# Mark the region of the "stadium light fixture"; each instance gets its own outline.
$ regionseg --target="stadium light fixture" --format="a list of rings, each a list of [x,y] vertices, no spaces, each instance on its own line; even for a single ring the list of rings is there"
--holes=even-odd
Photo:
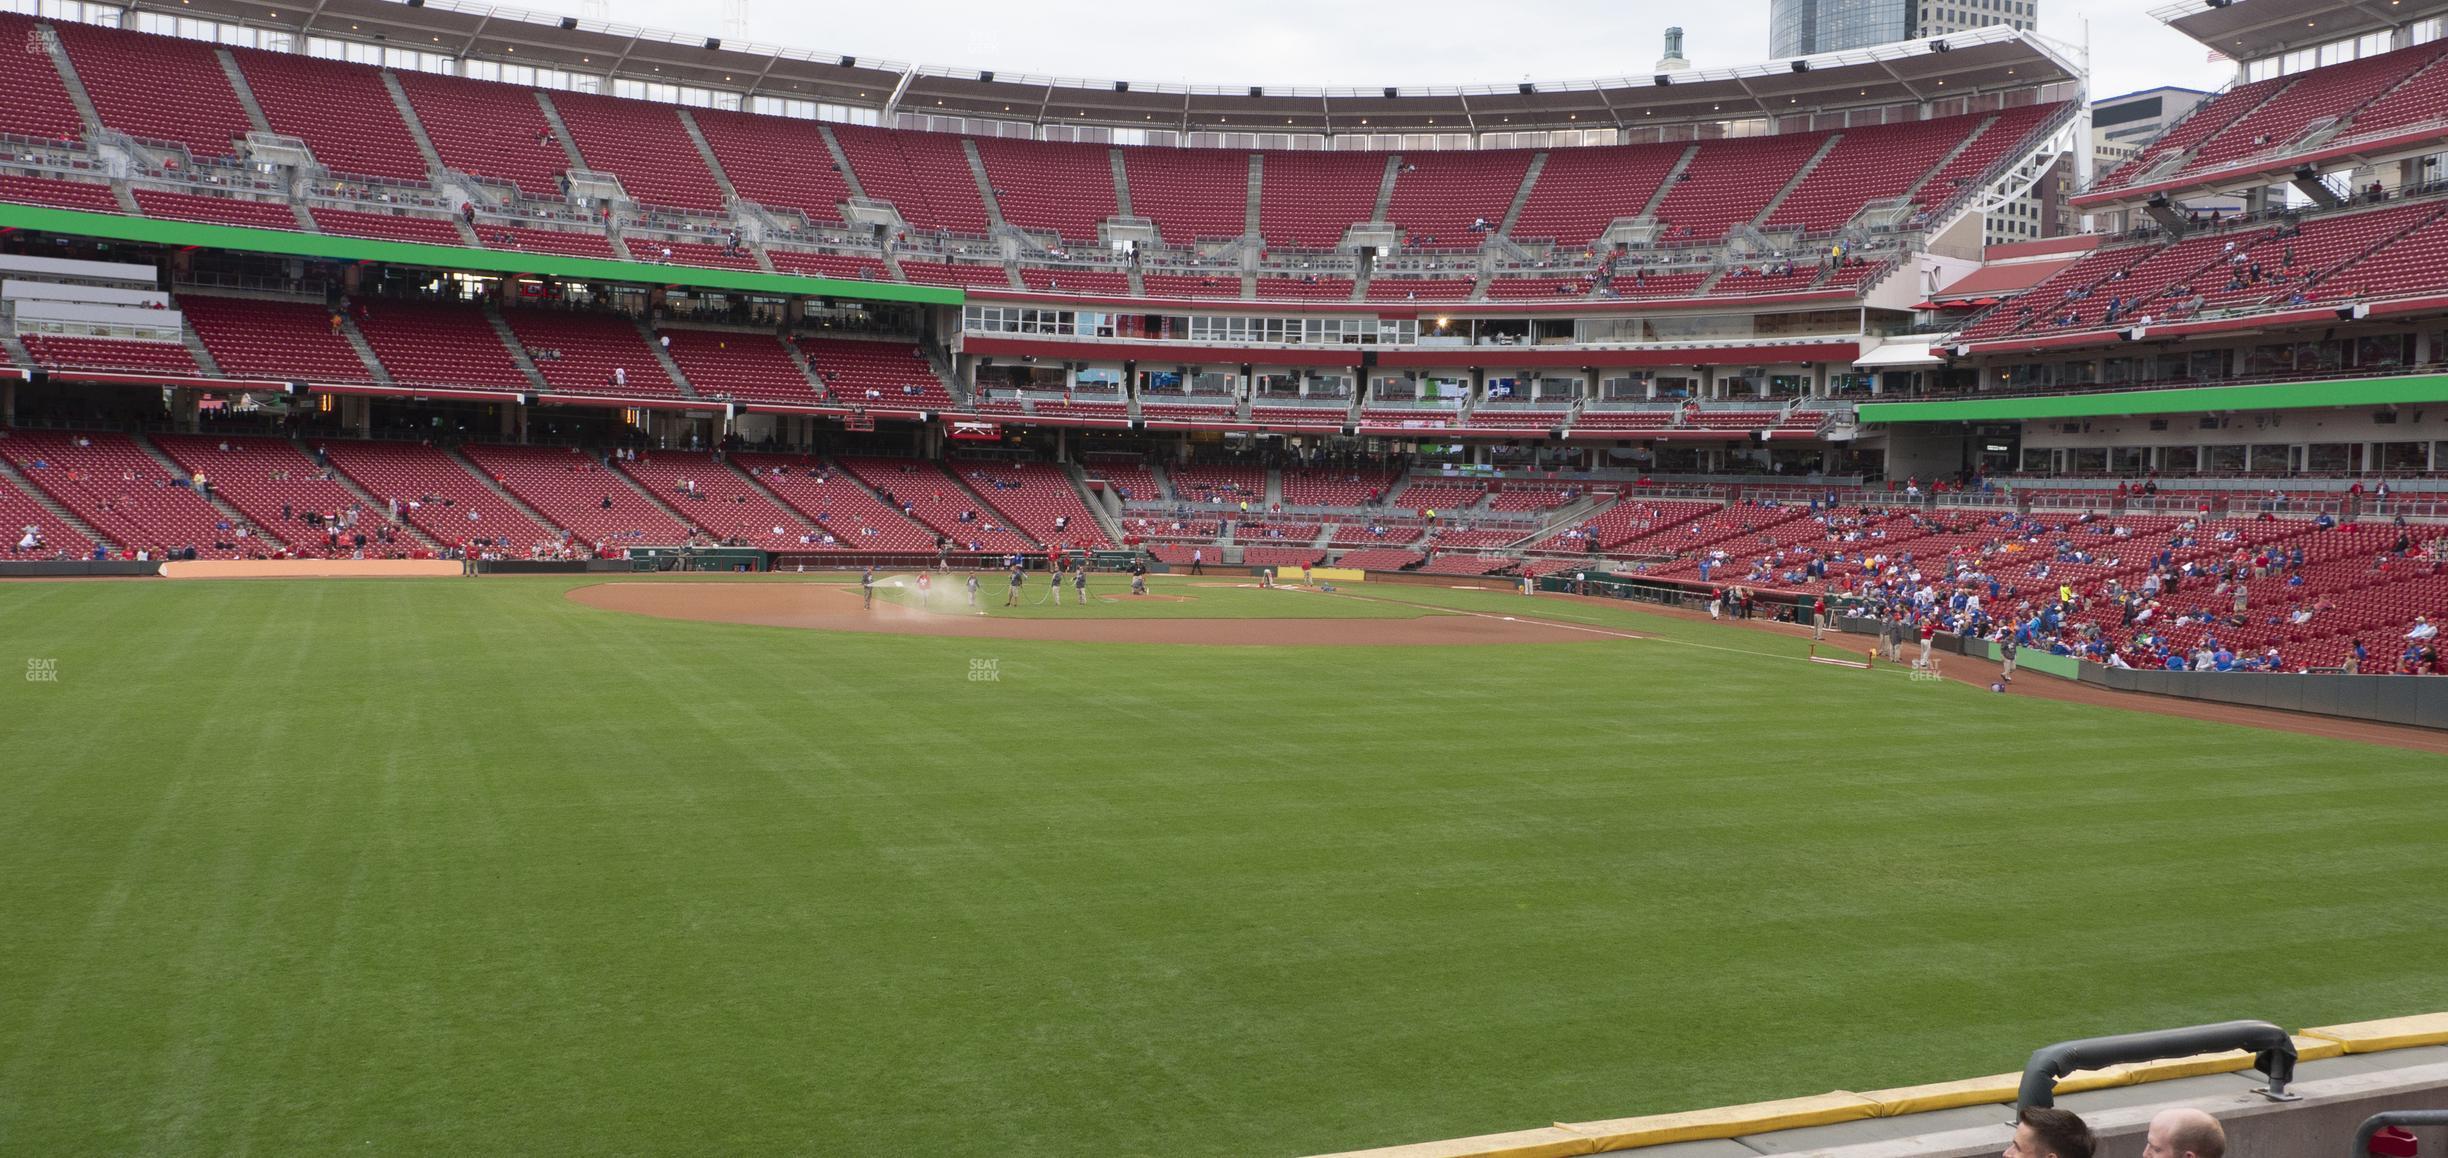
[[[1385,99],[1398,99],[1400,90],[1396,87],[1386,87],[1381,91]]]
[[[1531,82],[1521,82],[1518,87],[1518,90],[1521,95],[1535,95],[1537,91],[1536,85]]]
[[[839,58],[838,63],[839,67],[846,68],[855,68],[857,65],[857,58],[853,55],[844,55]]]
[[[1945,53],[1950,51],[1950,46],[1947,41],[1941,39],[1932,41],[1930,50],[1934,53]]]
[[[707,37],[704,43],[705,50],[713,51],[720,50],[722,43],[721,39],[717,37]]]
[[[1653,76],[1653,84],[1658,87],[1669,87],[1672,83],[1672,79],[1670,75],[1661,73]]]
[[[1130,86],[1128,81],[1115,81],[1113,85],[1113,91],[1120,93],[1126,93],[1130,91]]]
[[[1263,86],[1251,86],[1248,90],[1249,97],[1254,98],[1263,98],[1265,94]]]
[[[995,73],[990,70],[981,70],[979,74],[979,80],[984,83],[993,83],[995,80]]]
[[[1811,70],[1811,64],[1806,60],[1802,60],[1798,59],[1791,62],[1790,67],[1792,72],[1797,74],[1806,73]]]

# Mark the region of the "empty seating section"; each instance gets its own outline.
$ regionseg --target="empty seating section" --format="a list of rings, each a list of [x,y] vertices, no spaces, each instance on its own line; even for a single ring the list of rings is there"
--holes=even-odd
[[[1166,495],[1154,471],[1145,465],[1136,463],[1098,462],[1086,466],[1085,473],[1088,479],[1103,481],[1115,490],[1124,501],[1150,503],[1164,501]]]
[[[560,199],[557,177],[570,167],[567,154],[552,135],[545,114],[529,89],[399,69],[395,74],[443,163],[449,168],[512,185],[529,196],[552,200]]]
[[[1267,544],[1242,547],[1244,564],[1251,566],[1265,566],[1281,568],[1296,568],[1319,563],[1324,557],[1325,551],[1314,547]]]
[[[1560,409],[1548,410],[1512,406],[1490,405],[1478,408],[1469,416],[1465,425],[1474,428],[1498,428],[1512,430],[1544,432],[1563,428],[1569,417],[1569,411]]]
[[[116,214],[122,210],[109,185],[39,179],[0,174],[0,201]]]
[[[1004,515],[1012,525],[1042,543],[1095,548],[1110,545],[1100,523],[1090,514],[1065,469],[1050,463],[953,462],[949,464],[972,490]]]
[[[1942,165],[1914,194],[1914,203],[1927,207],[1942,206],[1961,194],[1976,191],[1972,188],[2000,159],[2019,153],[2038,129],[2056,116],[2065,107],[2061,102],[2002,110],[1964,149]]]
[[[2064,304],[2122,270],[2128,269],[2150,256],[2154,249],[2146,245],[2105,247],[2095,250],[2022,292],[1970,320],[1958,336],[1966,341],[2001,337],[2050,319],[2053,314],[2062,314]]]
[[[1390,546],[1372,546],[1358,551],[1346,551],[1334,559],[1334,566],[1359,570],[1401,570],[1415,566],[1426,557],[1416,551],[1408,551]]]
[[[451,222],[442,218],[332,210],[317,207],[309,210],[319,232],[356,237],[462,247],[466,243]]]
[[[692,109],[690,113],[739,196],[770,209],[799,211],[818,224],[841,223],[839,206],[852,195],[816,122],[796,118],[753,115],[723,110]]]
[[[186,347],[180,343],[58,336],[28,333],[19,335],[37,364],[47,369],[149,372],[177,375],[196,375],[201,373]]]
[[[1388,218],[1425,247],[1476,247],[1484,234],[1470,229],[1475,221],[1484,220],[1491,229],[1503,223],[1534,154],[1531,150],[1454,150],[1405,153],[1388,206]]]
[[[1372,276],[1365,297],[1370,301],[1461,301],[1469,298],[1476,284],[1472,279],[1403,278]]]
[[[796,344],[823,382],[828,398],[853,405],[945,409],[953,401],[917,346],[902,343],[809,337],[797,339]]]
[[[966,549],[996,552],[1033,551],[1035,544],[960,484],[938,462],[903,459],[847,457],[836,460],[841,467],[928,528]]]
[[[1703,502],[1662,502],[1627,496],[1593,517],[1537,543],[1535,549],[1545,551],[1587,551],[1593,543],[1599,551],[1611,550],[1633,540],[1687,523],[1716,509],[1716,504]]]
[[[1488,507],[1489,511],[1508,512],[1535,512],[1552,510],[1564,505],[1576,496],[1566,488],[1526,486],[1516,484],[1494,495]]]
[[[1704,142],[1659,204],[1656,215],[1670,237],[1708,241],[1720,240],[1732,226],[1751,221],[1825,142],[1827,133],[1796,133],[1756,138]]]
[[[692,529],[653,504],[617,472],[607,468],[592,455],[567,448],[485,445],[466,446],[466,456],[521,502],[597,547],[600,555],[636,546],[671,546],[684,542]],[[486,518],[492,517],[492,508],[481,508]]]
[[[1284,502],[1288,505],[1354,507],[1382,498],[1394,477],[1392,472],[1374,469],[1341,470],[1316,468],[1287,468],[1282,472],[1281,487]]]
[[[1350,301],[1356,287],[1351,279],[1266,277],[1256,279],[1256,296],[1260,300]]]
[[[1239,237],[1245,233],[1250,154],[1234,151],[1146,146],[1121,149],[1135,215],[1153,220],[1163,242],[1187,245],[1197,240]]]
[[[483,245],[488,249],[583,257],[613,258],[617,256],[607,236],[602,233],[512,227],[484,224],[476,230]]]
[[[181,145],[200,158],[232,158],[252,126],[210,44],[164,36],[107,29],[68,21],[52,24],[104,126],[143,140]],[[11,44],[6,51],[22,52],[23,44]]]
[[[892,202],[911,229],[922,231],[945,230],[958,234],[983,237],[989,233],[989,221],[978,191],[975,177],[958,137],[942,134],[891,131],[860,126],[836,125],[830,127],[867,196]]]
[[[0,560],[27,561],[59,558],[76,559],[90,558],[97,544],[81,531],[52,514],[30,495],[6,479],[0,479]],[[34,546],[21,549],[29,526],[35,530]]]
[[[885,282],[893,279],[881,258],[856,255],[821,253],[782,249],[769,246],[767,252],[778,272],[797,275]]]
[[[1242,279],[1237,273],[1227,272],[1213,275],[1142,274],[1142,283],[1148,296],[1155,298],[1226,298],[1237,299],[1242,296]]]
[[[1591,289],[1587,282],[1547,275],[1534,277],[1497,277],[1490,280],[1486,288],[1486,297],[1491,300],[1536,300],[1587,297]],[[1695,288],[1704,277],[1687,283],[1689,288]]]
[[[1662,430],[1674,425],[1676,416],[1672,410],[1602,410],[1585,408],[1574,422],[1573,430],[1639,431]]]
[[[641,452],[632,460],[615,462],[616,466],[698,526],[722,540],[773,551],[802,549],[801,539],[814,529],[810,523],[777,502],[745,476],[709,452],[662,451]]]
[[[1352,225],[1372,218],[1387,162],[1385,153],[1299,152],[1270,152],[1263,154],[1260,214],[1261,235],[1268,244],[1320,250],[1337,246]]]
[[[669,352],[699,397],[807,405],[821,402],[820,396],[777,337],[770,333],[667,329],[661,335],[670,339]]]
[[[724,211],[723,195],[672,105],[570,92],[554,92],[550,97],[588,169],[616,173],[629,197],[640,204],[716,213]]]
[[[281,544],[255,532],[241,537],[227,518],[188,487],[189,474],[170,471],[124,434],[17,431],[0,440],[0,451],[27,482],[119,548],[152,552],[156,559],[165,550],[193,547],[202,558],[258,557],[278,550]]]
[[[39,29],[34,19],[14,13],[0,13],[0,92],[7,95],[0,103],[0,133],[45,140],[72,141],[83,138],[84,126],[49,53],[40,49]],[[11,535],[8,545],[13,546],[16,538]]]
[[[300,229],[295,215],[287,205],[272,202],[248,201],[225,197],[177,193],[136,188],[133,193],[141,211],[148,217],[294,231]]]
[[[1577,245],[1593,241],[1617,218],[1638,216],[1690,146],[1680,143],[1551,149],[1511,234],[1515,237]]]
[[[2272,78],[2235,86],[2198,106],[2162,135],[2145,145],[2140,152],[2096,181],[2096,188],[2113,188],[2140,178],[2168,155],[2184,153],[2229,126],[2299,78],[2297,74]]]
[[[2343,264],[2324,277],[2309,295],[2316,301],[2334,301],[2354,297],[2370,299],[2417,294],[2438,294],[2448,287],[2448,229],[2448,216],[2431,217],[2406,235],[2383,237],[2372,250]]]
[[[1082,269],[1052,269],[1024,265],[1019,271],[1023,282],[1029,289],[1042,292],[1118,295],[1126,295],[1130,292],[1128,274],[1119,271]]]
[[[1705,271],[1670,273],[1653,273],[1637,269],[1628,273],[1618,272],[1610,280],[1609,287],[1616,296],[1626,298],[1684,297],[1696,294],[1712,275]]]
[[[723,245],[699,242],[690,242],[631,235],[625,239],[632,256],[637,260],[700,268],[720,268],[751,271],[761,270],[752,253],[746,248],[732,250]]]
[[[426,162],[383,82],[379,70],[371,66],[234,47],[230,50],[273,132],[303,139],[317,162],[336,173],[421,183],[428,177]]]
[[[1895,198],[1910,189],[1987,118],[1981,114],[1845,129],[1840,139],[1768,218],[1769,229],[1797,228],[1812,233],[1831,231],[1844,225],[1868,203]]]
[[[1237,508],[1238,504],[1245,502],[1255,509],[1264,505],[1267,488],[1265,468],[1215,465],[1187,465],[1168,468],[1168,472],[1175,497],[1184,502]]]
[[[1437,481],[1415,481],[1393,497],[1392,503],[1403,510],[1451,512],[1476,506],[1487,493],[1487,484]]]
[[[1345,424],[1348,411],[1346,406],[1270,406],[1254,404],[1250,407],[1251,422],[1283,428],[1304,426],[1323,429],[1338,429]],[[1219,420],[1231,416],[1227,408],[1223,413],[1215,414],[1211,420]],[[1143,405],[1143,416],[1146,416],[1149,408]],[[1197,408],[1183,406],[1184,411]]]
[[[1085,246],[1099,240],[1098,225],[1117,214],[1110,147],[1102,145],[1044,142],[982,136],[973,139],[1005,222],[1029,231],[1057,231],[1066,242]]]
[[[365,534],[367,556],[406,554],[420,545],[406,537],[391,545],[379,544],[375,531],[388,520],[383,513],[365,509],[364,502],[344,486],[326,477],[323,468],[291,442],[281,438],[204,435],[155,435],[154,444],[191,473],[202,473],[222,499],[301,554],[345,557],[357,549],[352,535]],[[337,520],[354,509],[358,520],[335,540],[323,527],[339,527]],[[311,515],[323,518],[321,527],[308,520]]]
[[[2349,113],[2435,60],[2446,45],[2434,43],[2301,73],[2295,83],[2202,143],[2180,172],[2193,172],[2211,169],[2258,154],[2284,149],[2317,125]]]
[[[479,537],[521,546],[562,538],[559,528],[538,523],[505,501],[453,455],[428,445],[396,442],[331,441],[311,444],[323,448],[334,468],[372,496],[386,511],[396,499],[403,519],[440,544],[459,546]]]
[[[647,398],[677,396],[681,393],[633,322],[625,317],[510,308],[503,313],[511,329],[553,391]]]
[[[1514,563],[1513,559],[1499,555],[1439,554],[1417,569],[1420,573],[1462,576],[1477,576],[1492,575],[1510,568]]]
[[[2380,132],[2440,123],[2448,118],[2448,55],[2441,55],[2397,87],[2379,96],[2353,116],[2345,132],[2359,138]]]
[[[2299,235],[2257,246],[2245,268],[2221,271],[2197,287],[2205,300],[2204,310],[2283,305],[2299,292],[2309,301],[2333,300],[2370,292],[2383,295],[2389,282],[2391,250],[2371,251],[2442,212],[2440,203],[2418,203],[2303,222]],[[2435,275],[2428,279],[2435,286],[2442,281]],[[2256,281],[2252,275],[2256,268],[2263,275]]]
[[[332,310],[308,303],[181,295],[178,302],[187,320],[223,372],[238,377],[359,383],[373,381],[373,376],[354,346],[331,326]]]
[[[534,387],[479,306],[380,300],[368,303],[357,318],[357,326],[393,380],[407,384],[447,387],[476,387],[529,393]]]
[[[1010,277],[1003,266],[962,263],[944,263],[915,260],[904,258],[899,264],[907,280],[916,284],[973,288],[1011,289]]]
[[[806,456],[743,453],[732,456],[732,461],[818,529],[808,545],[792,544],[790,550],[893,551],[926,551],[934,549],[938,535],[882,501],[836,467]],[[835,540],[829,544],[823,541],[827,534]]]

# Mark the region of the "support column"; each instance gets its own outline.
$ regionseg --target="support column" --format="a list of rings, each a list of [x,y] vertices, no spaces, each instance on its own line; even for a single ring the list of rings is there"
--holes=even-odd
[[[0,383],[0,426],[14,426],[16,419],[17,383],[13,382]]]
[[[193,433],[198,429],[199,399],[197,392],[190,390],[176,390],[171,405],[171,416],[173,428],[179,432]]]

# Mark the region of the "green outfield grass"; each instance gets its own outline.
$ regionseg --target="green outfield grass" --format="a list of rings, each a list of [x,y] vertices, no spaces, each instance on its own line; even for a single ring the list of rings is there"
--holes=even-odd
[[[0,1153],[1284,1155],[2009,1070],[2049,1040],[2240,1016],[2305,1025],[2440,1009],[2448,759],[2052,702],[1800,663],[1800,641],[1584,603],[1394,586],[1351,589],[1396,604],[1221,589],[1165,613],[1544,613],[1658,638],[1490,648],[1194,648],[834,634],[659,620],[577,606],[563,580],[0,584]]]

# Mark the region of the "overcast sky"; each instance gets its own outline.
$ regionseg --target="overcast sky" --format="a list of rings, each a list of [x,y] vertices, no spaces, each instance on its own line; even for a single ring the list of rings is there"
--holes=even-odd
[[[1221,85],[1268,84],[1366,88],[1413,84],[1507,84],[1524,79],[1567,80],[1646,74],[1660,53],[1662,30],[1671,23],[1686,27],[1686,54],[1701,68],[1751,63],[1767,58],[1767,0],[1719,0],[1696,7],[1687,0],[1519,0],[1503,5],[1426,0],[1398,4],[1329,0],[1227,0],[1131,6],[1104,0],[1038,0],[1026,5],[958,0],[900,0],[879,5],[750,0],[749,39],[768,44],[916,63],[1062,77]],[[2043,34],[2075,46],[2091,45],[2095,98],[2165,83],[2215,89],[2232,74],[2232,66],[2206,61],[2207,49],[2145,16],[2148,0],[2039,0]],[[608,0],[612,22],[709,35],[721,34],[722,0]],[[524,0],[517,6],[579,15],[580,0]]]

